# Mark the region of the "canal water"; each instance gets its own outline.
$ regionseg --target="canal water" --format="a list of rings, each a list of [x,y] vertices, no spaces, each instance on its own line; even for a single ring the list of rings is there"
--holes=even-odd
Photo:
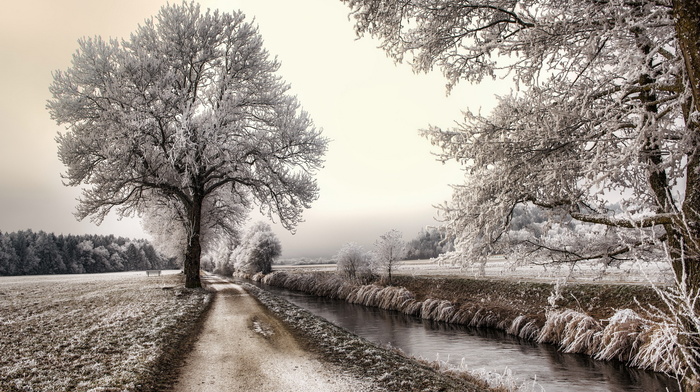
[[[633,391],[646,392],[667,391],[674,392],[679,390],[675,380],[657,373],[630,368],[619,362],[597,361],[585,355],[560,353],[554,346],[526,341],[494,329],[474,328],[425,320],[397,312],[351,304],[344,301],[314,296],[269,286],[263,286],[268,290],[313,313],[374,343],[393,346],[413,356],[431,360],[446,361],[455,366],[465,366],[470,370],[493,375],[510,374],[516,384],[530,386],[527,390],[553,392],[614,392]]]

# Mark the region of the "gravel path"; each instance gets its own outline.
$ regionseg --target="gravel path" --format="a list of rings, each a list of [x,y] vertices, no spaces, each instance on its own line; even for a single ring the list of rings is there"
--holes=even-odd
[[[284,325],[275,318],[240,286],[213,276],[203,276],[203,284],[217,292],[214,301],[198,337],[182,368],[177,382],[173,390],[177,392],[240,391],[370,391],[375,389],[366,381],[361,380],[351,374],[341,372],[338,368],[318,360],[316,355],[302,349]]]

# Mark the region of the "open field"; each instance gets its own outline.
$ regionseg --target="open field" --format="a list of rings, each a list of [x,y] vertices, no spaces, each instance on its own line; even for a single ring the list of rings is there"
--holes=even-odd
[[[523,263],[523,265],[514,265],[501,256],[491,256],[484,265],[475,264],[465,268],[449,265],[440,265],[436,262],[429,260],[422,260],[406,261],[399,269],[399,273],[415,275],[448,275],[468,277],[502,278],[512,280],[548,282],[565,280],[572,283],[640,284],[647,284],[651,283],[665,285],[673,282],[670,267],[667,263],[645,263],[629,261],[622,263],[618,266],[604,268],[601,264],[594,261],[579,262],[575,264],[561,264],[539,265]]]
[[[548,283],[565,280],[572,283],[638,284],[650,284],[665,285],[672,282],[670,267],[665,264],[626,262],[617,267],[610,267],[603,269],[600,265],[593,262],[580,262],[573,267],[565,264],[544,266],[540,265],[531,265],[513,266],[502,257],[493,256],[483,265],[474,265],[466,268],[450,265],[440,265],[434,260],[408,260],[400,263],[394,273],[398,275],[423,276],[443,276],[477,278],[500,278],[510,280],[543,282]],[[287,271],[291,270],[306,271],[336,271],[336,264],[324,264],[286,265],[273,265],[273,269],[277,271]]]
[[[210,295],[202,290],[182,290],[182,275],[171,273],[156,277],[147,277],[144,271],[121,273],[79,275],[0,277],[0,391],[136,391],[149,390],[161,363],[171,360],[178,343],[192,331],[200,314],[206,307]]]

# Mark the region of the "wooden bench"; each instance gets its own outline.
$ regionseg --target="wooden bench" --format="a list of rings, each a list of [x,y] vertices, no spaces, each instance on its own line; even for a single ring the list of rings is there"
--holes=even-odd
[[[161,270],[146,270],[147,276],[160,276],[161,274]]]

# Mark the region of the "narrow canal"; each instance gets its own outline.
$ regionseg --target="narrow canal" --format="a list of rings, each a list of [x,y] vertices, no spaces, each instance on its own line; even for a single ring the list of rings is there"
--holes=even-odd
[[[496,374],[510,373],[518,385],[525,384],[532,387],[531,391],[562,392],[611,392],[634,391],[645,392],[678,391],[676,380],[657,373],[630,368],[619,362],[596,361],[585,355],[561,353],[552,345],[529,342],[493,329],[474,328],[430,321],[396,312],[350,304],[344,301],[318,297],[268,286],[264,288],[317,315],[364,338],[381,345],[390,345],[416,357],[432,360],[446,361],[457,366],[463,364],[471,370],[480,370]]]

